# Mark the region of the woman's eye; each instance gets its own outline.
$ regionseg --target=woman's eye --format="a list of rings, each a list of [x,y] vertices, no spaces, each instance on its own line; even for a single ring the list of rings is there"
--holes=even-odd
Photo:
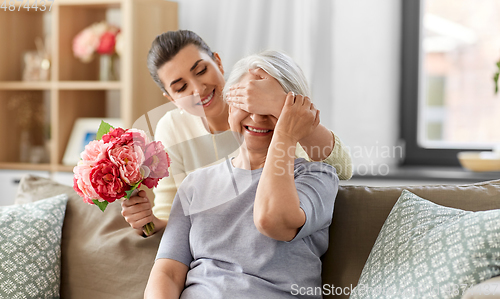
[[[205,73],[207,71],[207,67],[205,65],[205,68],[199,72],[198,71],[197,75],[201,75]]]
[[[181,88],[177,90],[177,92],[181,92],[185,90],[186,88],[186,84],[184,84]]]

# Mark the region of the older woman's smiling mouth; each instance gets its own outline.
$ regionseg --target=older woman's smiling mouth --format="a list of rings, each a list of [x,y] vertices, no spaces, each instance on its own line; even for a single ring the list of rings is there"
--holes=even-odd
[[[262,136],[266,135],[272,132],[274,130],[268,129],[260,128],[244,125],[244,127],[248,133],[249,132],[251,135]]]

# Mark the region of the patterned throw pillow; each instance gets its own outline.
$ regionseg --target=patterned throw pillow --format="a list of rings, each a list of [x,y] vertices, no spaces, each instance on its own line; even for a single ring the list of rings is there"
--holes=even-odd
[[[21,298],[59,298],[60,277],[61,235],[68,195],[60,195],[28,204],[0,207],[0,298],[16,299]]]
[[[385,222],[364,267],[357,286],[353,291],[350,299],[367,298],[461,298],[465,290],[478,283],[500,274],[500,210],[472,212],[441,206],[419,197],[411,192],[404,190]]]

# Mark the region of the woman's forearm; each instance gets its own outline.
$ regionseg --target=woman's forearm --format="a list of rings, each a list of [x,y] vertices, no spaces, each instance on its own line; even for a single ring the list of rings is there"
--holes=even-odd
[[[280,136],[274,135],[269,148],[265,164],[258,186],[254,206],[254,222],[260,232],[265,235],[274,239],[284,241],[288,241],[294,238],[298,230],[305,222],[305,215],[300,206],[300,202],[294,180],[294,170],[295,148],[296,142],[285,136]]]
[[[145,291],[144,296],[145,299],[178,299],[183,290],[188,268],[183,264],[175,260],[163,259],[158,259],[153,266]]]
[[[178,289],[173,281],[165,274],[154,275],[156,277],[151,277],[146,288],[144,296],[145,299],[179,299],[181,293]]]
[[[304,150],[312,161],[322,161],[328,157],[331,153],[335,145],[335,140],[333,135],[331,131],[324,126],[319,124],[314,130],[311,134],[299,140],[300,145],[304,148]]]

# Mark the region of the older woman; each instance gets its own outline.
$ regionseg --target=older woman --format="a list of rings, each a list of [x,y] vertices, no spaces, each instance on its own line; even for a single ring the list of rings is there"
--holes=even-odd
[[[165,227],[171,210],[173,200],[180,184],[189,173],[197,169],[218,163],[233,153],[238,146],[232,140],[228,125],[229,105],[233,105],[251,113],[270,115],[276,118],[280,116],[286,94],[276,80],[260,68],[252,70],[253,78],[239,84],[237,89],[225,89],[229,94],[227,101],[223,101],[224,73],[221,59],[196,33],[186,30],[166,32],[158,36],[153,43],[148,56],[148,67],[153,78],[168,99],[180,107],[165,114],[158,123],[154,138],[160,140],[166,146],[172,160],[170,176],[161,180],[155,191],[154,209],[143,191],[136,196],[122,203],[122,213],[128,223],[141,235],[143,226],[152,221],[155,225],[155,232]],[[352,174],[351,158],[347,149],[338,137],[320,123],[314,127],[309,134],[298,140],[300,144],[296,148],[296,156],[315,161],[323,161],[335,167],[340,179],[349,179]],[[202,118],[190,109],[183,109],[184,99],[194,100],[203,115]]]
[[[308,98],[294,94],[308,94],[307,85],[301,71],[289,57],[278,52],[264,52],[238,61],[227,84],[255,79],[255,74],[246,70],[259,68],[275,78],[287,93],[283,109],[279,117],[249,113],[234,107],[229,108],[229,121],[231,130],[241,137],[242,145],[238,156],[216,165],[195,171],[182,182],[174,201],[169,223],[164,233],[145,293],[145,298],[296,298],[292,292],[293,286],[309,288],[321,287],[321,265],[320,256],[326,251],[328,244],[328,228],[331,222],[334,202],[338,188],[338,179],[334,167],[320,162],[308,162],[303,159],[295,159],[295,149],[298,140],[311,133],[318,124],[318,112]]]

